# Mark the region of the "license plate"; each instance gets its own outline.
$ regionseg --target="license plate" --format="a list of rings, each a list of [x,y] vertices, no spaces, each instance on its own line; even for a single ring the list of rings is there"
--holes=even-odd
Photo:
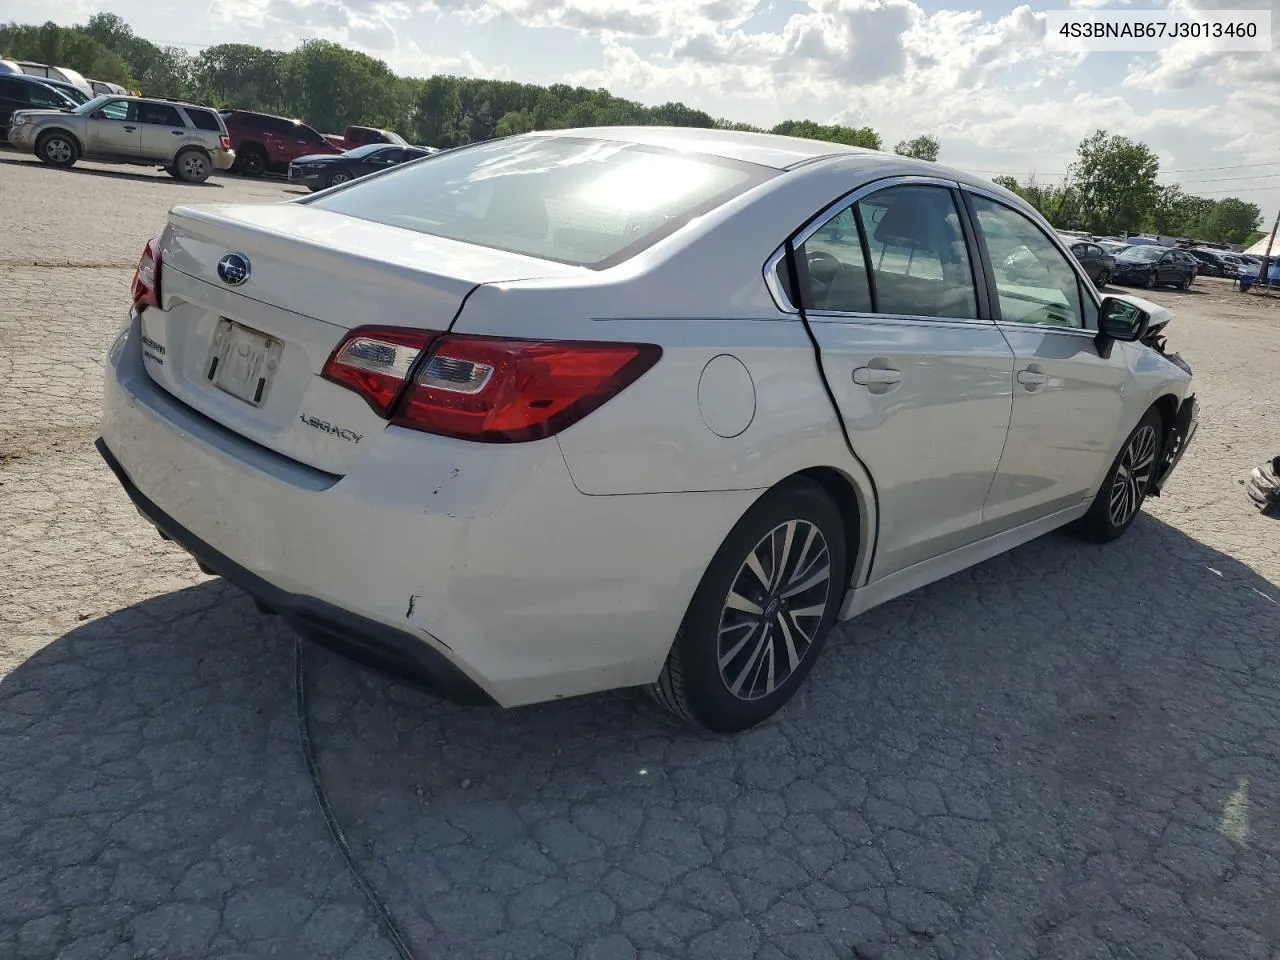
[[[271,336],[227,318],[220,318],[214,336],[206,368],[206,377],[216,387],[254,406],[260,406],[268,396],[271,382],[278,367],[283,344]]]

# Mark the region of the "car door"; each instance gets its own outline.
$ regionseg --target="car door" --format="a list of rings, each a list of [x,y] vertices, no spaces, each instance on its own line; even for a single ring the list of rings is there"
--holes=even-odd
[[[182,145],[189,141],[189,132],[182,114],[170,104],[139,101],[134,104],[136,118],[139,122],[141,137],[141,156],[167,165]]]
[[[876,483],[879,521],[872,576],[878,579],[980,538],[983,506],[1003,449],[1012,404],[1012,352],[986,312],[986,295],[975,282],[973,259],[952,183],[930,178],[898,178],[863,188],[834,207],[798,238],[797,259],[805,315],[817,343],[822,368],[852,445]]]
[[[1029,217],[979,188],[964,188],[980,236],[1014,234],[1033,257],[1035,266],[1011,276],[994,256],[989,289],[999,329],[1016,355],[1012,415],[1004,452],[983,511],[984,522],[1011,528],[1073,506],[1088,496],[1115,454],[1110,448],[1123,411],[1122,389],[1128,373],[1123,350],[1099,350],[1096,340],[1097,304],[1092,285],[1084,282],[1070,255],[1050,238],[1050,233]]]
[[[1091,278],[1096,277],[1096,260],[1091,256],[1089,243],[1083,242],[1077,242],[1071,246],[1071,251],[1087,274]]]
[[[140,126],[133,114],[132,101],[118,99],[105,102],[88,118],[85,127],[85,153],[90,156],[123,157],[136,158],[141,150],[141,135]]]

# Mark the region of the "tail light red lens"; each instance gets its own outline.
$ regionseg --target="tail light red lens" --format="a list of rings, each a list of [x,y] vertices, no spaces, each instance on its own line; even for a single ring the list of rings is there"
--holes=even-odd
[[[432,341],[441,336],[439,332],[396,328],[362,327],[351,331],[330,356],[322,372],[323,377],[359,393],[380,416],[387,417],[405,385],[414,363],[420,354]]]
[[[230,137],[223,134],[220,138],[220,145],[223,149],[230,150],[232,147],[232,141]]]
[[[326,362],[323,377],[359,393],[380,416],[389,417],[396,425],[435,434],[489,443],[523,442],[550,436],[572,425],[625,389],[661,359],[661,348],[655,345],[604,342],[519,340],[391,328],[363,327],[351,331]]]
[[[132,279],[131,292],[134,309],[139,310],[147,306],[160,307],[161,256],[158,238],[147,241]]]
[[[395,424],[437,434],[492,443],[522,442],[550,436],[575,423],[626,388],[657,362],[662,349],[654,345],[595,342],[535,341],[466,336],[445,336],[436,343],[392,417]]]

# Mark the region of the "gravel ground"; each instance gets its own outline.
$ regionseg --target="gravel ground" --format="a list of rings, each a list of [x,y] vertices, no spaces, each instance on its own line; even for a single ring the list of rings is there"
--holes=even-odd
[[[1178,311],[1171,338],[1196,368],[1204,420],[1195,444],[1167,489],[1121,542],[1098,549],[1055,534],[846,624],[795,702],[773,722],[738,738],[704,737],[673,725],[641,697],[626,692],[507,712],[446,705],[313,648],[304,652],[320,773],[361,867],[398,917],[420,958],[807,960],[811,958],[1115,958],[1264,960],[1280,948],[1280,669],[1271,651],[1280,631],[1280,527],[1251,508],[1240,483],[1254,464],[1280,452],[1280,308],[1204,279],[1191,294],[1155,293]],[[392,951],[338,855],[316,806],[298,740],[292,637],[235,590],[206,576],[140,519],[94,451],[104,351],[123,318],[131,267],[172,203],[286,199],[282,185],[220,178],[196,188],[144,170],[81,165],[68,173],[1,152],[0,159],[0,713],[0,956],[6,958],[392,958]]]

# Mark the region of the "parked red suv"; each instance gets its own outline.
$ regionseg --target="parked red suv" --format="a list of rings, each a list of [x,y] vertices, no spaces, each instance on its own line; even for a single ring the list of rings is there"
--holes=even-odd
[[[374,143],[391,144],[401,146],[410,146],[405,140],[393,131],[365,126],[355,125],[346,126],[343,135],[333,134],[322,134],[326,139],[335,146],[342,150],[347,150]]]
[[[300,121],[246,110],[226,110],[220,112],[232,141],[236,156],[234,171],[247,176],[258,176],[269,170],[284,171],[293,160],[306,155],[335,154],[342,152],[310,126]]]

